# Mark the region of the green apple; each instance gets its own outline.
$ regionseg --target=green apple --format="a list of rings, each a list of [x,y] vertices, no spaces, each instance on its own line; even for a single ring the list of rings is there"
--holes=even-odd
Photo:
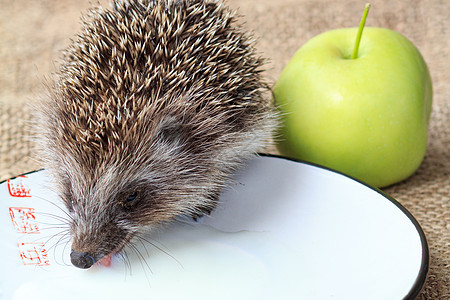
[[[283,155],[323,165],[347,174],[377,187],[384,187],[400,181],[411,175],[418,167],[423,159],[427,144],[427,133],[432,101],[432,85],[429,71],[423,58],[417,49],[410,41],[400,34],[388,29],[366,27],[362,37],[363,20],[359,28],[349,28],[330,31],[314,37],[298,50],[282,72],[274,88],[274,95],[278,106],[281,111],[283,121],[278,144],[279,151]]]

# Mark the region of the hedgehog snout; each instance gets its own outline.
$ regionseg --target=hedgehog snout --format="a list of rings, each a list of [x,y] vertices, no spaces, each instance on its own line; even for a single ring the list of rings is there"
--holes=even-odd
[[[88,269],[98,262],[104,257],[118,253],[126,246],[127,242],[131,239],[132,233],[119,225],[115,222],[113,220],[105,221],[105,224],[99,226],[98,224],[92,223],[87,220],[83,220],[83,222],[76,223],[72,225],[72,241],[70,257],[71,263],[76,267],[83,269]]]
[[[94,258],[96,256],[88,252],[78,252],[72,249],[70,254],[71,262],[73,265],[79,268],[84,269],[90,268],[93,265],[99,260]]]

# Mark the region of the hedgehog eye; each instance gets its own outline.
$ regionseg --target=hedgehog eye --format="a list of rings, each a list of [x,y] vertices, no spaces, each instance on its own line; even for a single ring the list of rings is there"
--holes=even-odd
[[[138,196],[138,192],[134,192],[128,196],[125,200],[126,205],[127,204],[131,204],[134,200],[136,200]]]

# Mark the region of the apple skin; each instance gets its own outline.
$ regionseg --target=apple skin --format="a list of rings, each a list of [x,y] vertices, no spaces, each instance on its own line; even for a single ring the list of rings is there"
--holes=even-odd
[[[385,187],[407,178],[418,168],[425,154],[427,143],[427,130],[430,116],[432,100],[432,84],[428,68],[421,54],[413,44],[402,35],[391,30],[382,28],[366,27],[363,33],[357,59],[350,59],[358,28],[347,28],[328,31],[313,38],[297,51],[280,76],[273,90],[277,105],[282,115],[282,123],[277,147],[282,155],[316,163],[342,172],[376,187]]]

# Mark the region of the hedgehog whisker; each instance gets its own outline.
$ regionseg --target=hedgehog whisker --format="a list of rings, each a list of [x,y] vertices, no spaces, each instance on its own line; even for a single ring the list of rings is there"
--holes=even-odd
[[[64,213],[64,215],[68,218],[61,217],[63,216],[57,216],[64,220],[68,221],[68,223],[73,220],[73,217],[64,209],[60,207],[60,206],[53,202],[49,200],[44,198],[37,195],[32,195],[35,197],[47,202],[48,203],[54,206],[60,210],[60,211]],[[53,215],[56,216],[58,215]]]
[[[55,260],[58,265],[67,266],[69,266],[70,265],[66,263],[64,258],[67,257],[63,254],[65,254],[67,245],[69,244],[70,240],[70,234],[71,233],[67,232],[65,234],[60,237],[60,239],[50,248],[54,248],[54,256]],[[61,242],[63,241],[66,240],[63,249],[61,253],[61,263],[56,257],[56,248],[60,246]]]
[[[52,249],[55,249],[63,239],[68,238],[69,234],[70,236],[69,232],[66,232],[62,231],[62,232],[55,234],[48,238],[46,242],[43,243],[46,245],[48,245],[51,240],[55,238],[59,237],[59,238],[56,243],[51,246],[51,247],[46,250],[49,251]]]
[[[134,243],[130,243],[131,248],[134,250],[138,257],[142,266],[144,267],[143,263],[144,264],[145,264],[148,270],[153,274],[153,272],[151,268],[147,262],[147,260],[139,249]],[[144,270],[146,269],[144,268],[143,268]]]
[[[145,242],[149,244],[153,247],[155,248],[166,255],[171,258],[179,265],[183,268],[184,268],[181,262],[172,255],[172,254],[165,250],[161,247],[157,245],[156,246],[156,241],[154,242],[151,241],[141,235],[136,235],[136,237],[143,245],[146,250],[147,250],[147,247],[145,247],[143,242]],[[148,251],[147,254],[149,257]]]
[[[130,274],[131,277],[132,275],[132,268],[130,260],[126,251],[122,251],[118,253],[119,256],[124,263],[125,267],[125,270],[129,270]],[[125,278],[127,273],[128,272],[125,272]]]
[[[72,265],[65,262],[65,258],[68,256],[64,255],[66,252],[67,246],[68,246],[71,239],[70,234],[69,232],[68,234],[67,233],[68,237],[68,238],[66,242],[65,243],[65,244],[61,253],[62,265],[69,266],[70,266]]]
[[[143,270],[148,283],[150,286],[150,281],[148,275],[146,271],[146,266],[150,273],[153,274],[153,272],[151,268],[147,262],[145,258],[136,246],[132,243],[131,242],[128,246],[137,256]]]
[[[68,225],[70,222],[70,220],[64,218],[58,215],[49,213],[41,212],[37,212],[34,214],[39,215],[49,217],[57,221],[61,221],[62,223],[53,224],[40,221],[36,221],[37,223],[47,225],[63,225],[68,226]]]
[[[54,238],[63,235],[65,230],[64,230],[57,233],[53,234],[49,236],[37,236],[36,239],[32,240],[33,243],[39,242],[44,240],[46,241],[42,243],[45,245],[46,245]],[[35,235],[32,233],[28,233],[28,235]]]
[[[56,230],[56,229],[65,231],[69,231],[68,227],[66,226],[58,226],[61,225],[65,225],[63,224],[54,224],[40,223],[38,224],[50,225],[52,225],[51,226],[40,228],[39,227],[39,232],[45,232],[51,230]]]
[[[52,239],[59,237],[59,239],[53,245],[48,248],[45,248],[46,252],[50,252],[52,249],[55,260],[55,262],[60,265],[60,264],[56,258],[56,249],[64,239],[70,240],[70,234],[67,229],[47,237],[41,237],[33,241],[34,242],[47,238],[42,244],[44,245],[41,247],[46,247]],[[66,246],[67,244],[69,242],[66,242]]]
[[[146,246],[143,242],[141,238],[140,240],[138,237],[138,240],[142,246],[144,250],[145,249],[146,255],[147,257],[151,257],[150,256],[149,252]]]

